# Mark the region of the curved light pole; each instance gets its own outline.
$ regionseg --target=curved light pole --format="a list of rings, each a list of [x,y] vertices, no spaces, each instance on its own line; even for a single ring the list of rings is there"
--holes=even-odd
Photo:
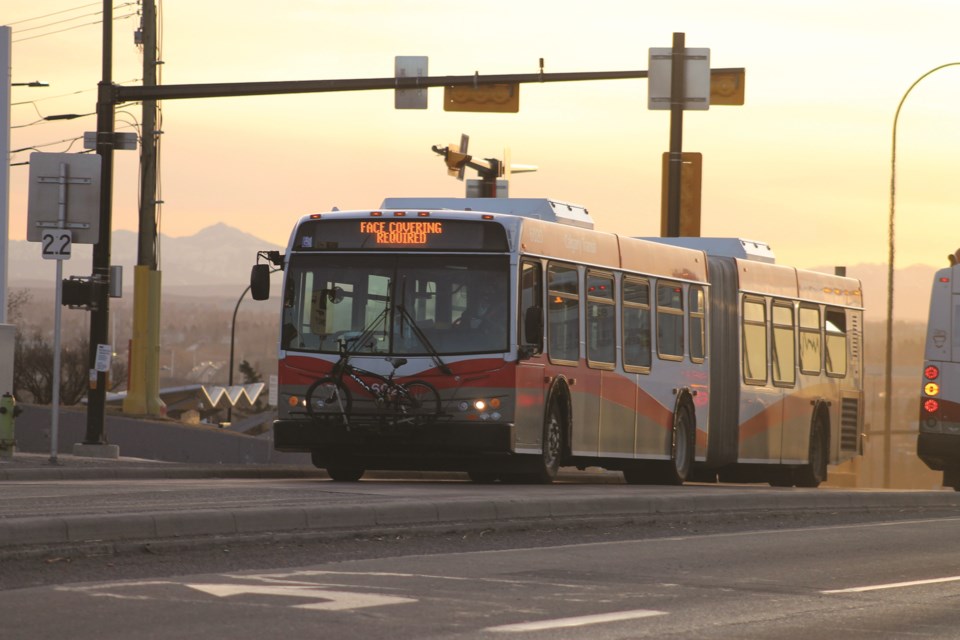
[[[897,124],[900,112],[906,99],[913,89],[924,79],[939,70],[953,66],[960,66],[960,62],[951,62],[936,67],[926,72],[911,84],[901,99],[895,113],[892,134],[891,172],[890,187],[890,200],[888,230],[888,286],[886,342],[884,416],[884,487],[889,488],[891,484],[892,386],[893,315],[894,295],[894,268],[895,246],[894,238],[895,202]]]
[[[251,285],[248,285],[244,290],[238,299],[233,312],[231,327],[231,333],[228,380],[228,387],[233,387],[234,369],[234,355],[235,333],[236,316],[240,305],[243,299],[250,290]],[[232,404],[228,406],[227,417],[227,422],[232,422]]]

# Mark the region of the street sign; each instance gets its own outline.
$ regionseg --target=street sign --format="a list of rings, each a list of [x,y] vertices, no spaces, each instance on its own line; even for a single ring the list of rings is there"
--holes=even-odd
[[[710,48],[684,48],[684,92],[683,109],[688,110],[709,110],[711,93]],[[648,84],[648,108],[652,110],[666,110],[671,108],[672,98],[671,87],[673,50],[669,48],[650,48],[649,53]]]
[[[50,260],[65,260],[71,258],[72,240],[72,231],[65,229],[49,229],[42,232],[41,244],[42,258]]]
[[[488,112],[517,113],[519,109],[519,84],[488,84],[490,85],[464,86],[445,86],[444,91],[444,110],[459,112]]]
[[[680,185],[680,203],[678,227],[678,236],[683,237],[699,237],[701,232],[702,155],[698,152],[683,152]],[[661,227],[661,237],[668,237],[668,225],[669,153],[664,153],[662,157]]]
[[[428,56],[395,56],[395,78],[428,78]],[[395,89],[395,109],[428,109],[428,91],[426,86],[415,89]]]
[[[72,243],[83,244],[96,244],[99,239],[101,168],[101,159],[99,155],[33,152],[30,156],[27,241],[43,243],[45,230],[65,229],[73,231]]]
[[[711,70],[710,83],[710,102],[711,106],[724,105],[743,106],[745,97],[745,69],[734,69],[732,70]]]

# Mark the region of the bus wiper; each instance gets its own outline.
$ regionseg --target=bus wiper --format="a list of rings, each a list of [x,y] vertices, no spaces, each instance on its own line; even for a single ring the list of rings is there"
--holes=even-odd
[[[414,334],[420,342],[424,345],[442,373],[446,375],[452,375],[452,372],[442,359],[436,349],[407,310],[404,303],[405,298],[406,278],[402,280],[401,294],[395,308],[400,312],[402,320],[408,322]]]

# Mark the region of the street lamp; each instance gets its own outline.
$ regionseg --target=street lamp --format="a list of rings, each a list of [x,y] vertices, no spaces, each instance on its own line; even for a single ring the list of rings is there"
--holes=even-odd
[[[233,312],[231,327],[231,333],[228,380],[228,387],[233,387],[234,367],[234,355],[235,333],[236,318],[239,307],[243,299],[249,291],[251,287],[249,284],[244,290],[238,299]],[[227,408],[227,422],[230,423],[232,419],[232,403]]]
[[[892,385],[893,316],[894,294],[894,262],[895,250],[894,245],[895,195],[896,173],[895,169],[896,157],[897,125],[900,112],[907,97],[916,86],[924,79],[935,72],[948,67],[960,66],[960,62],[951,62],[936,67],[928,71],[915,80],[903,95],[895,113],[892,134],[890,197],[888,232],[888,273],[887,282],[888,286],[886,342],[884,417],[884,487],[888,489],[891,485]]]

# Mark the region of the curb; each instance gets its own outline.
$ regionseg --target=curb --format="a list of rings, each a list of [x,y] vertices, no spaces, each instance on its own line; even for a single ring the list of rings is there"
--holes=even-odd
[[[723,493],[719,495],[646,495],[581,498],[560,496],[543,499],[492,498],[460,499],[419,502],[386,502],[369,504],[157,512],[153,513],[84,515],[0,519],[0,553],[46,545],[72,545],[129,543],[138,541],[167,542],[207,536],[235,537],[269,534],[310,534],[348,532],[381,528],[429,528],[439,526],[473,528],[481,524],[525,524],[591,519],[626,519],[681,515],[707,519],[719,513],[793,512],[798,513],[832,510],[870,512],[892,510],[960,510],[960,495],[954,492],[867,492],[820,490],[787,490],[762,495],[754,493]]]

